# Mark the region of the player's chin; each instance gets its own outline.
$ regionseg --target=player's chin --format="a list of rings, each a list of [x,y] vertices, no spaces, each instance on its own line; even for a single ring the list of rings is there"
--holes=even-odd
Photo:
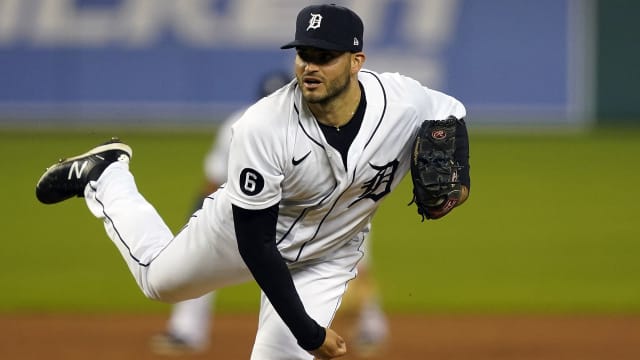
[[[302,94],[303,97],[306,102],[311,104],[320,103],[324,102],[327,98],[325,93],[320,90],[316,88],[316,89],[311,90],[305,89],[303,89]]]

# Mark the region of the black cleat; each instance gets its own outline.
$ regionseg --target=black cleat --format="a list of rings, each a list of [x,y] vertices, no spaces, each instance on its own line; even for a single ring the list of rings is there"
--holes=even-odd
[[[123,143],[117,138],[114,137],[109,141],[81,155],[66,159],[61,159],[55,164],[49,167],[39,180],[36,186],[36,196],[41,203],[48,204],[52,204],[60,202],[75,196],[84,197],[84,190],[89,181],[96,180],[101,175],[108,165],[116,161],[123,161],[128,162],[132,156],[132,151],[131,147]]]

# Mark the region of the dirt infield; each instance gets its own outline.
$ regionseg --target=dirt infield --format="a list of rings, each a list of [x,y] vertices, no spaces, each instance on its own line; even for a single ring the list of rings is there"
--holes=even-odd
[[[592,316],[576,317],[554,316],[418,316],[402,315],[389,318],[392,336],[387,347],[372,359],[401,360],[416,359],[458,360],[565,360],[569,359],[582,360],[640,360],[640,315],[628,316]],[[164,357],[152,355],[147,345],[149,337],[164,326],[165,316],[99,315],[23,315],[1,314],[0,319],[0,359],[74,360],[79,359],[104,360],[160,360]],[[210,350],[202,354],[183,357],[187,359],[248,359],[256,324],[256,317],[251,315],[234,316],[222,314],[215,319]],[[351,355],[341,359],[357,360],[363,358]],[[335,324],[339,331],[341,324]]]

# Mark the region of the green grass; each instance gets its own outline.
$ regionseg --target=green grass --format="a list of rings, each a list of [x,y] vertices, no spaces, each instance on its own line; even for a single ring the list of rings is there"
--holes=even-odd
[[[587,135],[480,135],[472,137],[472,192],[469,202],[441,221],[418,224],[415,217],[396,210],[404,204],[397,196],[383,207],[374,226],[380,239],[374,245],[374,254],[386,254],[376,258],[388,305],[397,310],[485,311],[640,311],[640,263],[638,259],[640,234],[636,218],[640,211],[640,191],[636,185],[640,179],[640,171],[635,164],[640,154],[640,131],[631,133],[603,132]],[[410,188],[406,180],[400,193],[407,193]],[[410,274],[411,282],[401,273]]]
[[[472,192],[469,202],[444,219],[422,223],[413,206],[406,206],[411,197],[408,177],[381,208],[374,222],[373,258],[386,309],[400,312],[640,312],[640,233],[636,218],[640,213],[640,168],[640,129],[598,131],[586,134],[494,134],[471,131]],[[37,203],[33,187],[45,168],[60,156],[74,154],[109,138],[107,132],[32,132],[0,130],[0,149],[4,155],[1,212],[4,235],[0,243],[0,312],[25,311],[165,311],[169,306],[144,299],[116,250],[105,235],[101,223],[90,215],[82,201],[76,200],[48,206]],[[153,203],[173,230],[180,229],[202,180],[202,159],[213,136],[206,131],[171,134],[130,131],[118,134],[135,148],[132,168],[141,192]],[[256,285],[249,284],[222,290],[217,303],[221,311],[249,311],[257,308],[258,301]]]

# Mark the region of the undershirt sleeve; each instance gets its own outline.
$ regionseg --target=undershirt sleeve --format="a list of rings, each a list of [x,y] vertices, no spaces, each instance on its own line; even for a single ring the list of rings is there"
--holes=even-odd
[[[259,210],[248,210],[233,205],[233,216],[238,246],[240,254],[256,281],[284,322],[292,332],[300,346],[307,351],[317,349],[323,344],[327,331],[308,315],[297,292],[288,268],[277,249],[275,235],[279,203],[268,208]]]

